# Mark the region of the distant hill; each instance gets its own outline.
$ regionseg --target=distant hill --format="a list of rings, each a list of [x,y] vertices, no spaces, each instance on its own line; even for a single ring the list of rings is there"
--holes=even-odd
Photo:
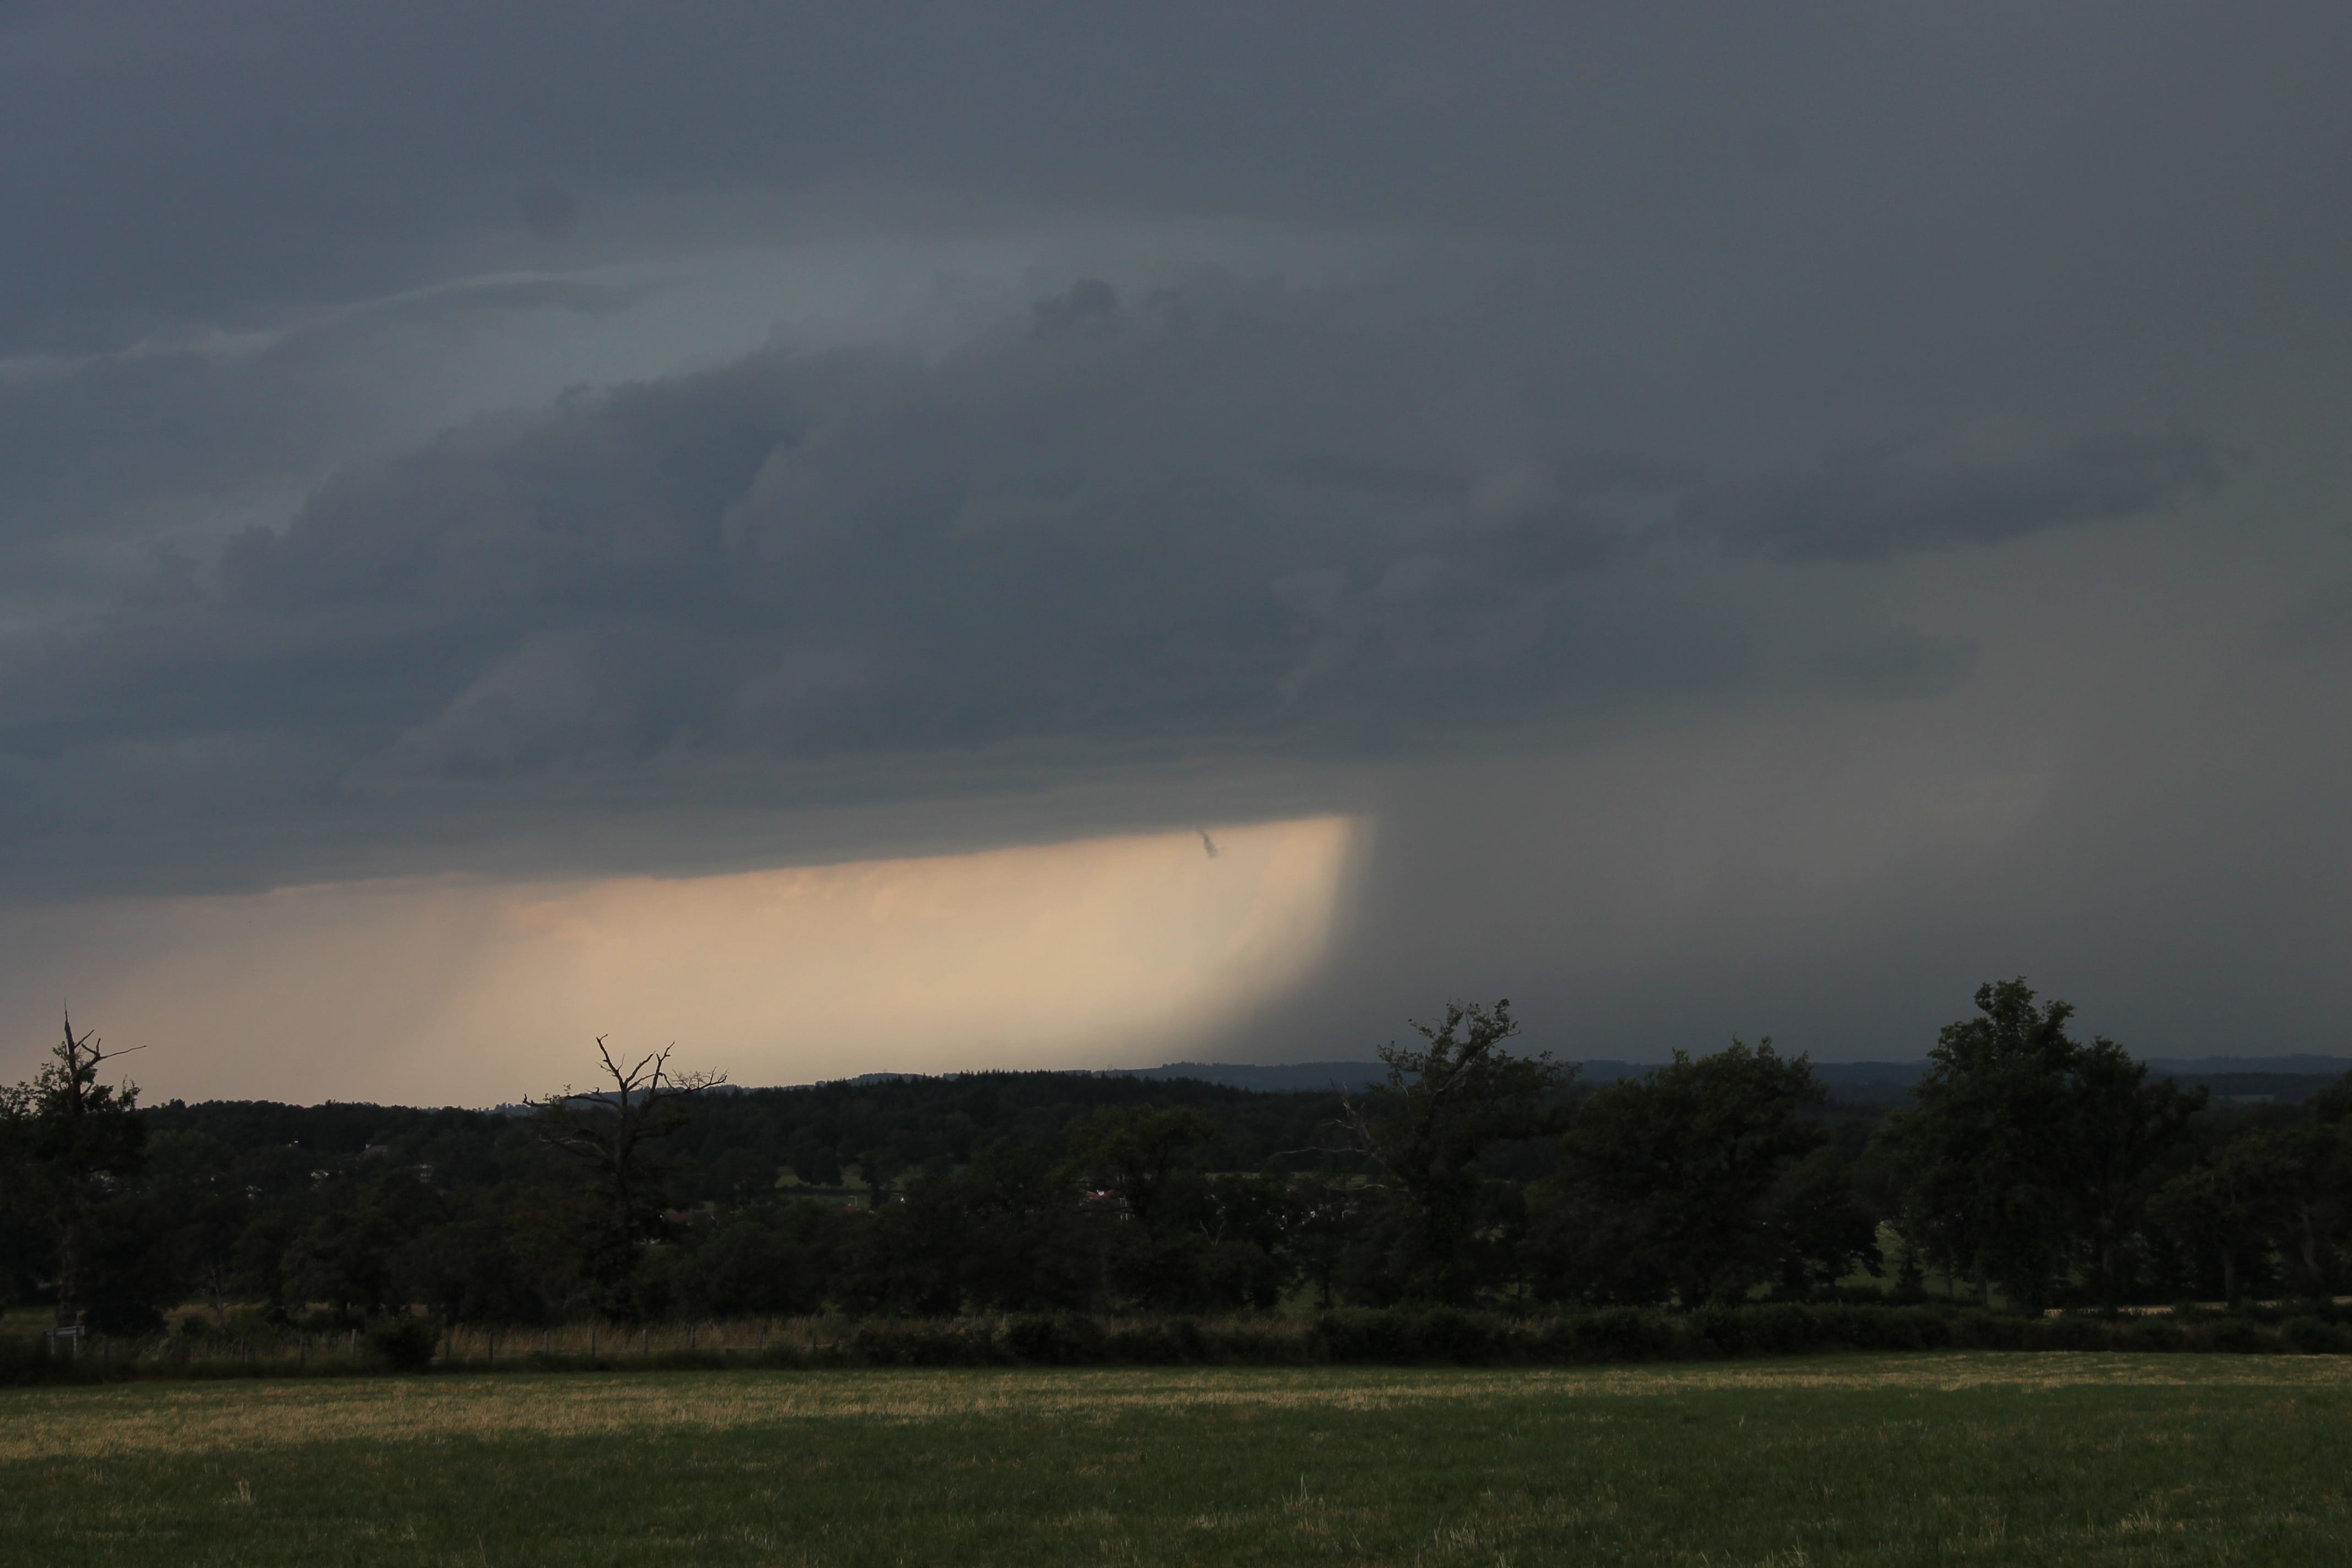
[[[2271,1100],[2290,1103],[2307,1098],[2352,1071],[2352,1058],[2301,1054],[2273,1057],[2150,1059],[2153,1073],[2208,1087],[2218,1099],[2246,1101]],[[1386,1068],[1378,1061],[1332,1061],[1282,1065],[1174,1062],[1153,1068],[1102,1069],[1097,1076],[1150,1079],[1188,1079],[1266,1092],[1352,1090],[1386,1080]],[[1814,1075],[1839,1100],[1870,1102],[1899,1100],[1925,1070],[1924,1061],[1814,1062]],[[1657,1065],[1597,1058],[1579,1064],[1579,1083],[1595,1086],[1637,1076]]]
[[[2352,1069],[2352,1058],[2305,1054],[2280,1056],[2235,1058],[2211,1057],[2193,1059],[2149,1058],[2150,1069],[2173,1077],[2187,1078],[2211,1075],[2250,1074],[2338,1077]]]
[[[1279,1065],[1177,1062],[1144,1068],[1103,1069],[1099,1076],[1151,1079],[1192,1079],[1227,1086],[1271,1092],[1360,1089],[1386,1080],[1387,1068],[1378,1061],[1333,1061]],[[1920,1064],[1881,1062],[1815,1064],[1816,1075],[1836,1093],[1854,1092],[1864,1098],[1895,1098],[1917,1079]],[[1596,1086],[1638,1076],[1657,1064],[1596,1058],[1577,1064],[1579,1083]]]
[[[1101,1069],[1099,1077],[1158,1079],[1188,1079],[1266,1092],[1352,1090],[1386,1080],[1388,1068],[1379,1061],[1329,1062],[1274,1065],[1224,1064],[1178,1062],[1145,1068]]]

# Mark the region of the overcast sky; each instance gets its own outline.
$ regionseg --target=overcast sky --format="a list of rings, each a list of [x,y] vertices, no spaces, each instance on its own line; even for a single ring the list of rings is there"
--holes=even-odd
[[[2022,973],[2147,1055],[2352,1052],[2352,515],[2351,11],[2318,5],[1289,5],[435,4],[372,7],[0,3],[0,1077],[29,1069],[65,994],[163,1090],[491,1100],[534,1087],[604,1015],[758,1082],[874,1068],[1355,1058],[1449,996],[1513,995],[1538,1041],[1568,1056],[1648,1058],[1766,1032],[1825,1058],[1916,1057],[1981,979]],[[558,906],[598,930],[595,987],[519,935],[468,952],[467,1012],[390,1012],[355,998],[455,984],[427,938]],[[681,992],[677,931],[741,931],[756,886],[762,958],[713,937]],[[812,965],[811,931],[856,930],[856,961]],[[846,976],[913,1002],[861,1024]],[[917,932],[877,886],[932,889]]]

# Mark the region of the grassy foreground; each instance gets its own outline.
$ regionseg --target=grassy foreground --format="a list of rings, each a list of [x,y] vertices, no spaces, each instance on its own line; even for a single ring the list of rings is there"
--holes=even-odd
[[[55,1565],[920,1563],[1774,1563],[2315,1564],[2352,1563],[2352,1365],[2338,1358],[1956,1352],[1628,1369],[745,1372],[159,1384],[0,1391],[0,1562]]]

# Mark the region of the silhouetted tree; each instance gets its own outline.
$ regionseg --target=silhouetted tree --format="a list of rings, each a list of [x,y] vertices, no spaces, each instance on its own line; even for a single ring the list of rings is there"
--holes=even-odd
[[[1980,1016],[1946,1026],[1908,1103],[1882,1128],[1878,1141],[1901,1196],[1903,1239],[1955,1278],[1972,1278],[1982,1294],[1999,1286],[2027,1305],[2050,1300],[2065,1274],[2072,1247],[2068,1074],[2080,1047],[2065,1032],[2074,1009],[2060,1000],[2037,1008],[2032,990],[2020,979],[1980,986],[1975,997]]]
[[[1805,1058],[1781,1058],[1769,1038],[1754,1048],[1737,1040],[1726,1050],[1697,1058],[1677,1050],[1669,1065],[1601,1089],[1585,1101],[1559,1142],[1559,1194],[1575,1210],[1598,1218],[1607,1239],[1588,1247],[1586,1266],[1604,1276],[1604,1294],[1638,1296],[1663,1285],[1685,1305],[1743,1299],[1756,1285],[1832,1280],[1874,1252],[1874,1227],[1849,1205],[1842,1168],[1832,1162],[1805,1163],[1827,1142],[1827,1133],[1803,1112],[1826,1099]],[[1640,1282],[1607,1288],[1605,1275],[1613,1269]]]
[[[210,1307],[216,1326],[226,1326],[227,1307],[236,1291],[236,1245],[253,1218],[254,1202],[235,1171],[235,1152],[224,1141],[200,1131],[166,1131],[149,1139],[146,1180],[160,1213],[160,1222],[174,1239],[174,1271]]]
[[[2257,1130],[2223,1142],[2204,1159],[2166,1183],[2150,1202],[2151,1215],[2188,1245],[2219,1260],[2225,1304],[2233,1308],[2241,1301],[2247,1263],[2277,1247],[2295,1175],[2284,1140]]]
[[[447,1220],[447,1202],[408,1170],[394,1170],[365,1187],[339,1184],[328,1206],[294,1237],[281,1261],[283,1286],[289,1307],[325,1303],[341,1319],[351,1321],[408,1307],[418,1294],[413,1250]]]
[[[2345,1252],[2352,1241],[2352,1074],[2294,1110],[2270,1107],[2229,1127],[2195,1164],[2169,1181],[2150,1205],[2153,1215],[2185,1239],[2218,1256],[2222,1267],[2225,1289],[2234,1300],[2244,1267],[2273,1260],[2276,1277],[2296,1293],[2316,1296],[2332,1294],[2343,1275]]]
[[[978,1151],[971,1165],[949,1179],[950,1194],[965,1216],[962,1279],[967,1302],[998,1310],[1081,1310],[1098,1304],[1103,1283],[1101,1243],[1107,1217],[1087,1212],[1075,1165],[1055,1160],[1039,1145],[1000,1140]]]
[[[1771,1282],[1777,1292],[1798,1299],[1832,1287],[1856,1272],[1879,1277],[1885,1267],[1879,1249],[1879,1215],[1856,1184],[1854,1169],[1834,1145],[1825,1143],[1784,1170],[1763,1199],[1762,1216],[1772,1257]]]
[[[635,1318],[639,1309],[629,1284],[644,1246],[663,1237],[666,1169],[656,1145],[681,1127],[691,1098],[724,1081],[724,1074],[672,1074],[667,1065],[674,1047],[647,1054],[627,1068],[612,1056],[603,1036],[595,1043],[600,1065],[612,1088],[576,1093],[569,1085],[559,1094],[530,1102],[543,1142],[581,1163],[591,1173],[591,1184],[580,1226],[580,1268],[595,1307],[614,1317]]]
[[[485,1194],[484,1199],[469,1203],[415,1237],[401,1251],[401,1269],[412,1291],[441,1321],[448,1324],[524,1325],[543,1322],[553,1314],[545,1279],[518,1240],[514,1214]]]
[[[928,1316],[952,1313],[961,1307],[970,1217],[950,1170],[939,1163],[911,1177],[900,1200],[859,1215],[834,1285],[834,1298],[853,1313],[894,1316]]]
[[[1159,1216],[1162,1198],[1183,1173],[1186,1152],[1214,1141],[1215,1124],[1191,1108],[1124,1107],[1105,1109],[1073,1120],[1066,1131],[1083,1174],[1118,1194],[1129,1214],[1142,1226],[1151,1227]]]
[[[1,1190],[51,1237],[56,1262],[56,1322],[62,1327],[78,1325],[95,1299],[109,1295],[107,1281],[94,1277],[93,1215],[117,1196],[144,1167],[146,1127],[137,1110],[137,1086],[103,1084],[99,1078],[105,1064],[128,1052],[106,1052],[94,1032],[76,1033],[67,1016],[62,1039],[34,1079],[0,1091],[0,1160],[7,1178]],[[139,1246],[155,1241],[152,1231],[120,1234],[110,1226],[104,1258],[117,1276],[137,1276],[131,1297],[155,1294],[160,1271],[135,1255]],[[152,1315],[152,1303],[133,1299],[121,1303],[123,1316],[136,1321]]]
[[[713,1318],[811,1313],[820,1309],[833,1286],[853,1217],[835,1204],[802,1201],[786,1204],[769,1215],[743,1215],[725,1221],[694,1242],[677,1266],[672,1286],[677,1305],[687,1316]]]
[[[1066,1131],[1080,1172],[1113,1215],[1105,1247],[1108,1280],[1118,1295],[1139,1306],[1181,1309],[1242,1304],[1229,1300],[1212,1303],[1211,1297],[1232,1294],[1232,1282],[1212,1289],[1213,1256],[1222,1244],[1229,1248],[1250,1245],[1238,1239],[1221,1242],[1230,1215],[1212,1199],[1206,1179],[1188,1160],[1188,1152],[1215,1139],[1215,1126],[1195,1110],[1180,1107],[1110,1107],[1074,1120]],[[1247,1260],[1236,1253],[1225,1259],[1227,1273],[1248,1274]]]
[[[1279,1250],[1315,1289],[1318,1307],[1328,1309],[1334,1305],[1335,1290],[1360,1243],[1369,1191],[1353,1180],[1309,1173],[1289,1178],[1273,1216],[1279,1234]]]
[[[939,1160],[908,1178],[901,1197],[857,1220],[835,1286],[835,1297],[852,1310],[889,1314],[941,1314],[963,1309],[1017,1311],[1088,1309],[1100,1303],[1103,1289],[1102,1240],[1110,1217],[1087,1210],[1076,1166],[1035,1144],[998,1140],[979,1149],[971,1164],[960,1172]]]
[[[2189,1143],[2191,1119],[2205,1096],[2148,1080],[2146,1068],[2103,1037],[2085,1046],[2065,1031],[2074,1009],[2061,1000],[2040,1005],[2022,978],[1980,986],[1975,997],[1979,1016],[1946,1026],[1907,1106],[1890,1118],[1876,1140],[1901,1197],[1905,1241],[1987,1291],[1997,1286],[2021,1305],[2035,1307],[2057,1298],[2080,1267],[2109,1305],[2118,1299],[2124,1277],[2123,1250],[2150,1200]]]
[[[2188,1154],[2193,1120],[2209,1097],[2203,1087],[2186,1090],[2167,1078],[2150,1081],[2147,1068],[2105,1037],[2095,1037],[2090,1046],[2079,1047],[2068,1068],[2068,1158],[2066,1166],[2078,1234],[2085,1246],[2087,1272],[2101,1306],[2112,1312],[2120,1304],[2127,1279],[2126,1252],[2142,1228],[2150,1201]]]
[[[1506,998],[1492,1007],[1449,1002],[1440,1025],[1412,1024],[1422,1046],[1384,1045],[1378,1053],[1389,1070],[1386,1083],[1342,1100],[1342,1150],[1367,1166],[1370,1186],[1390,1197],[1401,1225],[1391,1237],[1383,1272],[1396,1293],[1444,1300],[1465,1300],[1478,1284],[1479,1271],[1472,1253],[1488,1186],[1480,1158],[1498,1143],[1545,1137],[1558,1131],[1565,1111],[1554,1100],[1576,1071],[1553,1064],[1547,1052],[1522,1058],[1502,1048],[1519,1031]]]
[[[2105,1041],[2070,1038],[2067,1010],[2013,983],[1983,988],[1976,1016],[1945,1031],[1921,1090],[1874,1142],[1875,1107],[1826,1104],[1807,1064],[1759,1046],[1674,1063],[1572,1104],[1549,1062],[1511,1055],[1508,1005],[1456,1008],[1387,1057],[1387,1080],[1370,1093],[1257,1093],[1197,1081],[1013,1072],[751,1091],[683,1106],[708,1079],[673,1079],[660,1053],[625,1066],[598,1046],[608,1088],[550,1098],[532,1117],[394,1107],[219,1102],[132,1109],[131,1089],[102,1095],[97,1042],[79,1035],[39,1080],[7,1091],[0,1130],[0,1292],[17,1300],[55,1288],[66,1250],[76,1258],[68,1310],[94,1330],[135,1331],[172,1300],[264,1304],[281,1320],[322,1304],[352,1320],[421,1301],[444,1321],[517,1324],[583,1309],[633,1318],[673,1313],[1226,1310],[1270,1305],[1298,1281],[1317,1302],[1681,1303],[1815,1293],[1874,1261],[1874,1222],[1899,1222],[1907,1271],[1924,1257],[2025,1305],[2082,1294],[2105,1301],[2338,1289],[2352,1264],[2352,1080],[2303,1102],[2206,1110]],[[775,1173],[838,1180],[843,1157],[866,1167],[872,1204],[786,1198]],[[131,1130],[109,1157],[101,1138],[62,1138],[77,1081],[97,1129]]]

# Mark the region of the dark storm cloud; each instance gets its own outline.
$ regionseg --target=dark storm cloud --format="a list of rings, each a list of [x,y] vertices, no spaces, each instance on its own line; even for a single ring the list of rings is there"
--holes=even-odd
[[[345,797],[362,813],[428,785],[414,809],[448,812],[468,785],[623,802],[654,787],[677,805],[757,775],[782,791],[831,766],[900,771],[935,791],[1009,762],[1083,771],[1192,756],[1370,759],[1587,734],[1738,698],[1819,691],[1887,699],[1940,690],[1966,668],[1966,648],[1845,604],[1736,580],[1661,535],[1610,526],[1591,507],[1615,490],[1669,482],[1643,465],[1594,459],[1540,408],[1516,408],[1520,437],[1459,416],[1465,367],[1447,331],[1392,326],[1387,302],[1205,275],[1137,300],[1083,279],[941,360],[877,350],[759,353],[717,370],[568,395],[548,409],[480,418],[402,454],[347,466],[281,531],[255,527],[230,541],[210,587],[117,610],[94,632],[13,649],[0,739],[24,789],[44,763],[80,798],[83,770],[216,767],[274,803],[291,776],[316,809]]]
[[[569,235],[578,219],[578,202],[563,186],[543,181],[524,191],[520,205],[524,223],[532,232],[546,239],[561,239]]]
[[[2265,626],[2264,643],[2271,652],[2291,658],[2317,658],[2352,647],[2352,578],[2326,584],[2300,594]]]
[[[1683,505],[1683,528],[1727,545],[1785,561],[1874,559],[1903,552],[1997,542],[2059,526],[2141,516],[2192,489],[2210,489],[2222,479],[2224,464],[2204,441],[2187,437],[2155,437],[2112,434],[2079,438],[2044,451],[1951,451],[1925,447],[1838,456],[1803,473],[1703,489]]]
[[[163,563],[213,548],[201,521],[206,508],[319,479],[336,458],[383,437],[387,421],[384,383],[415,377],[397,362],[470,331],[488,317],[541,311],[592,318],[622,312],[646,297],[646,289],[557,278],[512,278],[463,282],[341,309],[265,331],[165,343],[68,360],[21,362],[0,374],[0,562],[14,566],[0,599],[34,590],[76,598],[123,578],[150,579]],[[369,376],[354,377],[352,363],[373,355]],[[126,546],[131,560],[108,557]]]
[[[368,10],[228,0],[215,5],[0,6],[0,891],[175,888],[531,862],[661,868],[956,846],[1282,811],[1379,809],[1382,861],[1363,885],[1395,910],[1333,973],[1423,979],[1422,911],[1453,896],[1447,864],[1486,867],[1476,948],[1526,963],[1588,936],[1627,974],[1751,974],[1785,951],[1783,994],[1831,993],[1836,953],[1890,942],[1884,973],[1924,973],[1948,931],[1996,931],[2041,863],[2067,868],[2065,942],[2120,972],[2159,907],[2302,911],[2233,924],[2214,951],[2294,952],[2342,904],[2283,888],[2345,849],[2330,805],[2345,651],[2342,421],[2352,342],[2346,7],[1201,5],[1150,9],[956,0],[894,6],[447,0]],[[1647,747],[1656,773],[1573,784],[1574,821],[1546,816],[1553,772]],[[1798,918],[1780,895],[1824,865],[1853,866],[1852,904]],[[2297,854],[2182,852],[2215,823],[2261,823]],[[2284,1018],[2320,1016],[2309,965],[2273,985]],[[1802,710],[1805,744],[1765,755],[1753,730]],[[2127,915],[2093,917],[2102,883],[2135,889]],[[1603,914],[1560,913],[1591,872]],[[1655,905],[1640,942],[1608,921]]]
[[[1574,7],[1214,4],[1140,12],[1060,3],[647,6],[618,0],[446,0],[362,10],[231,0],[216,5],[38,7],[0,56],[0,179],[18,242],[0,250],[0,348],[100,346],[161,323],[393,292],[457,271],[539,263],[550,243],[515,217],[526,193],[558,188],[595,216],[563,243],[612,245],[634,195],[886,211],[921,224],[984,215],[1122,212],[1485,229],[1668,256],[1660,282],[1717,275],[1692,294],[1823,337],[1835,315],[1891,323],[1978,317],[1978,353],[2118,342],[2168,311],[2182,326],[2206,314],[2217,276],[2282,306],[2327,279],[2307,247],[2261,243],[2283,227],[2339,235],[2343,96],[2331,91],[2348,23],[2336,7],[2286,7],[2257,25],[2227,9],[2182,3],[1890,11],[1882,5]],[[673,207],[659,221],[704,232],[740,221]]]

